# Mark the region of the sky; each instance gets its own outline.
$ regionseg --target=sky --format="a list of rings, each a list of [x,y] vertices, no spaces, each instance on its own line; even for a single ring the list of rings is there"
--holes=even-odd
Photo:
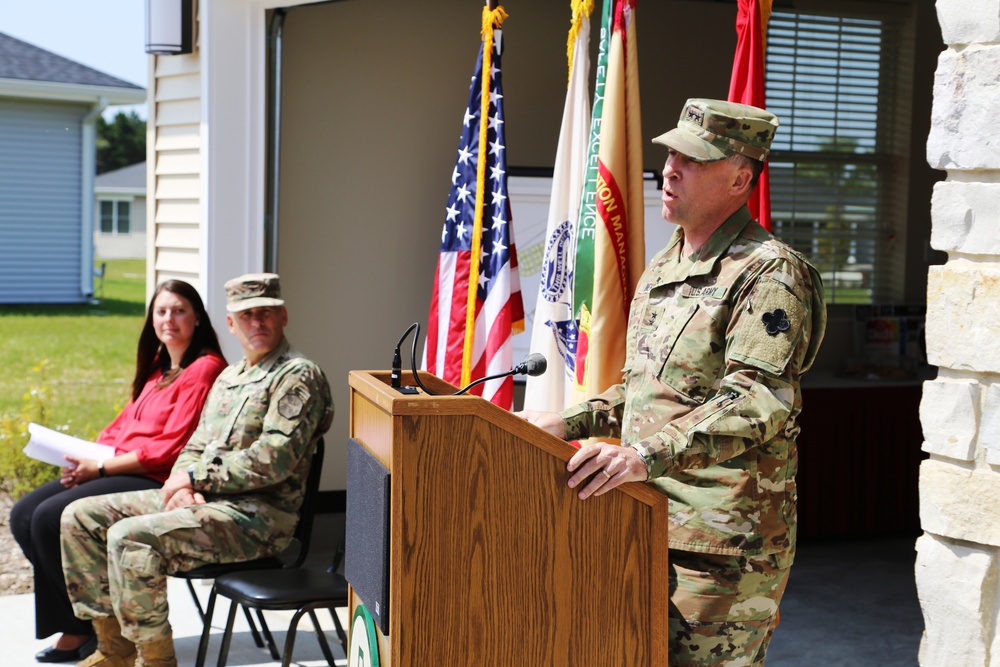
[[[145,0],[0,0],[0,32],[6,34],[134,84],[147,88],[148,56],[145,52]],[[147,117],[145,104],[125,107],[110,107],[105,113],[105,118],[111,118],[119,111],[135,110],[143,119]]]

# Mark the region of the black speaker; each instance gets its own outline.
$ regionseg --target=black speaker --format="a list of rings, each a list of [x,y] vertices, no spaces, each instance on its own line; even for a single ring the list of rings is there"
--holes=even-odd
[[[390,471],[356,440],[352,438],[348,442],[345,565],[345,577],[373,617],[383,634],[389,635],[389,575]]]

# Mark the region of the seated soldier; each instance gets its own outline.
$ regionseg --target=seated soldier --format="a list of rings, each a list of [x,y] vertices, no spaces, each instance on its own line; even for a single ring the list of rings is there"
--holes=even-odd
[[[295,528],[316,443],[332,422],[333,408],[328,382],[319,367],[291,348],[283,333],[288,320],[276,274],[251,274],[226,282],[228,329],[241,343],[245,358],[222,372],[210,391],[197,429],[179,456],[162,489],[87,498],[68,505],[62,516],[62,553],[67,588],[76,616],[93,622],[99,649],[77,667],[173,667],[177,666],[168,614],[166,579],[170,572],[187,570],[207,564],[243,561],[274,555],[287,547]]]

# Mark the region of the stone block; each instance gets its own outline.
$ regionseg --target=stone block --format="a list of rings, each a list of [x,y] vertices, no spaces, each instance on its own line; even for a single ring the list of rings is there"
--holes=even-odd
[[[1000,255],[1000,183],[939,182],[935,185],[932,200],[932,214],[931,247],[948,252],[959,252],[972,255]]]
[[[937,380],[924,382],[920,408],[920,416],[924,437],[923,449],[930,453],[964,461],[972,461],[974,457],[978,417],[978,409],[979,385],[972,381],[948,381]]]
[[[979,444],[985,450],[987,463],[991,465],[1000,466],[1000,385],[990,385],[986,391],[986,398],[983,407],[983,423],[979,435]]]
[[[950,262],[942,266],[933,266],[929,268],[927,294],[926,343],[929,364],[953,369],[978,372],[1000,372],[1000,266],[980,263]]]
[[[930,166],[938,169],[959,170],[1000,169],[1000,134],[993,131],[1000,92],[996,73],[1000,70],[1000,45],[973,45],[960,51],[950,50],[941,53],[935,73],[931,128],[927,144],[927,158]]]
[[[1000,473],[989,469],[974,469],[932,459],[921,462],[919,483],[920,495],[919,503],[921,526],[924,530],[939,536],[993,546],[1000,546]]]
[[[938,20],[941,27],[944,43],[949,45],[968,44],[987,42],[1000,42],[1000,0],[937,0],[936,5]]]
[[[997,558],[994,550],[967,545],[960,545],[926,534],[917,539],[915,571],[918,596],[925,622],[925,630],[919,653],[919,664],[923,667],[984,667],[989,664],[989,652],[993,631],[990,612],[995,598],[997,571]]]

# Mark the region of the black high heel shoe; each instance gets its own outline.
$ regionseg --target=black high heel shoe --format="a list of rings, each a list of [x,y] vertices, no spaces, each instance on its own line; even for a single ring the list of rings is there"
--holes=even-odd
[[[97,641],[95,635],[91,635],[85,642],[75,649],[64,650],[53,647],[49,647],[37,653],[35,656],[36,661],[46,663],[79,662],[91,655],[97,648]]]

